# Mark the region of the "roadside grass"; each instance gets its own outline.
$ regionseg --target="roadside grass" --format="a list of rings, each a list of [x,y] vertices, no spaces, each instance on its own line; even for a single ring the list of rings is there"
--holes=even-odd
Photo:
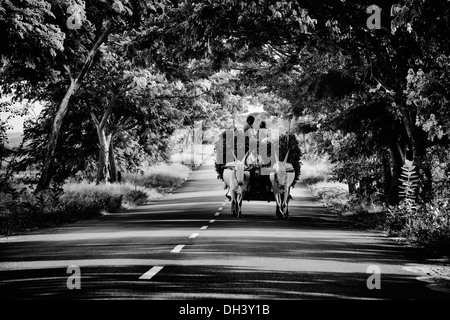
[[[124,182],[138,186],[152,189],[153,188],[158,190],[159,192],[164,193],[170,192],[181,186],[188,177],[191,171],[189,167],[180,163],[173,163],[169,164],[161,163],[153,166],[141,168],[138,173],[125,173],[121,176]]]
[[[97,185],[96,183],[87,181],[77,182],[70,181],[61,186],[55,186],[43,192],[35,194],[33,185],[23,183],[21,174],[11,183],[11,187],[7,188],[0,192],[0,235],[10,235],[92,218],[107,214],[128,210],[147,203],[160,197],[180,187],[189,175],[191,171],[190,167],[177,163],[159,164],[154,166],[142,168],[139,174],[124,174],[122,183],[106,183]]]
[[[330,178],[330,174],[332,166],[331,165],[326,158],[323,159],[307,160],[302,161],[301,170],[301,174],[299,179],[299,183],[303,183],[307,185],[313,185],[320,182],[327,182]]]
[[[299,182],[307,186],[313,196],[320,200],[329,210],[342,220],[346,221],[351,228],[375,231],[384,231],[386,227],[388,215],[387,208],[370,200],[363,201],[354,195],[350,195],[347,184],[333,181],[331,174],[332,169],[332,165],[327,157],[319,157],[315,156],[306,158],[303,162]]]
[[[333,213],[341,219],[347,222],[350,228],[371,231],[385,232],[387,226],[388,212],[386,207],[382,205],[374,203],[370,201],[362,202],[348,192],[348,185],[343,183],[335,182],[320,182],[308,186],[311,194],[317,198]]]
[[[189,145],[187,148],[176,150],[176,152],[172,153],[169,160],[173,163],[178,163],[182,164],[191,165],[193,161],[195,165],[199,165],[205,162],[208,157],[214,155],[214,145],[205,144],[200,146],[200,144],[193,147]]]
[[[107,212],[115,212],[124,209],[130,209],[143,204],[162,196],[155,188],[147,188],[132,184],[128,182],[117,184],[107,183],[98,185],[94,183],[81,182],[83,183],[68,183],[63,186],[63,193],[60,198],[61,201],[67,203],[75,201],[76,202],[89,202],[92,196],[99,198],[105,203],[104,207]]]
[[[345,184],[337,182],[316,182],[318,183],[308,184],[308,186],[310,191],[313,196],[319,198],[325,205],[329,206],[333,206],[340,207],[343,209],[348,205],[349,199],[348,186]]]
[[[450,217],[448,189],[444,184],[440,189],[436,188],[436,195],[432,203],[422,204],[415,204],[415,210],[409,212],[404,202],[392,207],[381,201],[383,195],[377,194],[366,195],[360,194],[349,194],[348,185],[333,181],[327,173],[331,171],[326,162],[315,159],[313,161],[304,161],[302,168],[302,176],[300,181],[309,188],[310,192],[341,221],[345,222],[347,228],[357,230],[383,234],[390,237],[394,237],[409,245],[420,247],[427,250],[431,253],[450,257]],[[440,180],[446,180],[444,175]]]

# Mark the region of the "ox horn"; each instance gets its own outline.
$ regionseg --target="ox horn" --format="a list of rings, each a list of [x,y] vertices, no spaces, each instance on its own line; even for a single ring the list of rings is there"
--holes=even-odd
[[[283,161],[285,165],[286,165],[289,153],[290,150],[288,150],[285,157],[284,161]]]
[[[249,150],[244,156],[244,158],[242,160],[243,163],[245,163],[246,159],[248,156],[249,154]]]

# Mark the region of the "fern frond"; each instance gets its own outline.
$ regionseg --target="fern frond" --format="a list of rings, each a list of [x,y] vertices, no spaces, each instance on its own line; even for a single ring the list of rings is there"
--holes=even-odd
[[[406,207],[406,211],[411,214],[418,209],[415,204],[416,196],[416,191],[418,187],[419,177],[417,173],[416,168],[411,161],[406,160],[403,166],[401,174],[399,178],[399,196],[404,202]]]

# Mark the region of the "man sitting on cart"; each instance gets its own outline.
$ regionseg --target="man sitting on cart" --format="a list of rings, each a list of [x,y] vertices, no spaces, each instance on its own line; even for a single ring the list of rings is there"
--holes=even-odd
[[[254,135],[254,131],[253,126],[255,120],[254,116],[250,116],[252,115],[248,116],[245,124],[243,128],[244,134],[247,130],[251,130],[251,135]]]
[[[260,197],[262,192],[264,197],[270,193],[270,181],[268,178],[260,176],[260,168],[262,164],[255,145],[249,142],[249,148],[250,148],[246,163],[248,170],[250,173],[250,182],[249,186],[248,193],[254,197]],[[244,133],[251,139],[258,140],[260,137],[259,133],[253,127],[255,120],[254,116],[248,116],[245,124],[243,128]],[[266,133],[266,137],[268,136],[267,132],[266,123],[262,121],[259,129]]]

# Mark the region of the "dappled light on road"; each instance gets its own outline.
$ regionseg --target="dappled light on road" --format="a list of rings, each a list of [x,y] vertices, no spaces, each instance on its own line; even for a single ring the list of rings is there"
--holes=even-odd
[[[400,243],[381,234],[354,231],[330,213],[309,195],[304,187],[298,186],[290,206],[291,218],[287,220],[277,219],[273,202],[247,201],[243,203],[243,218],[232,218],[229,202],[224,199],[225,192],[210,167],[203,167],[176,192],[154,202],[126,212],[108,215],[93,221],[85,221],[39,232],[0,239],[0,292],[8,292],[11,296],[36,298],[51,297],[107,298],[190,299],[216,298],[237,299],[384,299],[437,298],[448,297],[445,293],[428,290],[425,284],[416,280],[417,274],[404,267],[426,256],[420,250],[402,247]],[[78,266],[82,272],[83,290],[77,293],[66,291],[63,280],[68,265]],[[371,265],[379,266],[382,278],[382,290],[368,290],[366,283],[369,276],[366,269]],[[158,266],[155,273],[141,279],[154,266]],[[195,192],[206,187],[209,191]]]

